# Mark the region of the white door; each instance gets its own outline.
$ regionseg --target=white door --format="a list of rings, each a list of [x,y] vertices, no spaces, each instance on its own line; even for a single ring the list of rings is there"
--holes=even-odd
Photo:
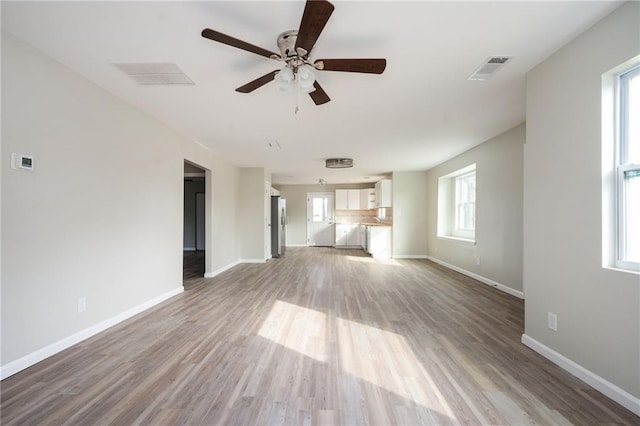
[[[308,193],[307,198],[307,244],[310,246],[333,246],[333,193]]]

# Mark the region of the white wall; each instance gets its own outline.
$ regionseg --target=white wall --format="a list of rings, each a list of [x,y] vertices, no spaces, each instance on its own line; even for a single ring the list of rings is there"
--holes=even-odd
[[[524,288],[526,296],[525,335],[549,348],[636,397],[640,397],[640,275],[602,268],[602,169],[601,156],[602,74],[640,53],[640,6],[636,1],[625,4],[532,70],[527,77],[527,143],[525,149],[524,246]],[[547,312],[557,313],[558,332],[547,330]]]
[[[393,251],[393,257],[424,257],[427,253],[427,219],[426,215],[428,210],[427,175],[427,171],[416,171],[414,172],[393,172],[392,182],[393,188],[392,192],[393,198],[393,233],[392,237]]]
[[[240,227],[239,232],[241,244],[241,258],[247,261],[264,261],[265,257],[264,245],[266,236],[264,228],[265,220],[265,199],[264,195],[265,187],[265,168],[243,168],[241,171],[239,209],[240,215]]]
[[[428,194],[427,210],[425,214],[427,221],[427,250],[429,257],[487,279],[489,283],[496,283],[506,287],[507,291],[517,295],[522,289],[522,225],[523,203],[523,147],[525,139],[525,125],[521,124],[428,171],[426,182]],[[463,243],[437,237],[438,192],[438,179],[474,163],[476,164],[476,244]]]
[[[185,158],[207,169],[207,193],[213,200],[207,219],[209,233],[207,267],[211,271],[238,260],[236,215],[239,170],[216,157],[209,151],[111,95],[10,35],[2,33],[2,157],[7,165],[11,151],[35,156],[35,172],[28,172],[2,167],[2,366],[15,365],[35,353],[105,322],[146,303],[182,290],[183,170]],[[77,304],[80,297],[86,297],[86,312],[78,313]]]

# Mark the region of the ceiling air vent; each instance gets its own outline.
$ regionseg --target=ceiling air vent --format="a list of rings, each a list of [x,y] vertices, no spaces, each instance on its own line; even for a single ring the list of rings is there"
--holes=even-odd
[[[353,167],[353,159],[349,158],[329,158],[331,159],[326,159],[326,168],[348,168]]]
[[[194,85],[193,81],[179,69],[177,65],[173,63],[114,63],[115,66],[134,79],[138,84],[145,85]]]
[[[511,59],[511,57],[503,56],[497,56],[489,58],[476,69],[468,78],[468,80],[479,80],[481,81],[489,79],[492,75],[502,67],[503,67],[505,63]]]

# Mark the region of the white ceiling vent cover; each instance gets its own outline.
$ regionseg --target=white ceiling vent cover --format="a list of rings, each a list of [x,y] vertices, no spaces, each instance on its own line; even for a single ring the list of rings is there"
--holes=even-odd
[[[173,63],[114,63],[115,66],[134,79],[138,84],[145,85],[193,85],[194,83],[187,75],[183,73],[177,65]]]
[[[489,78],[509,61],[512,57],[504,56],[495,56],[489,58],[474,71],[468,78],[468,80],[477,80],[481,81],[489,79]]]

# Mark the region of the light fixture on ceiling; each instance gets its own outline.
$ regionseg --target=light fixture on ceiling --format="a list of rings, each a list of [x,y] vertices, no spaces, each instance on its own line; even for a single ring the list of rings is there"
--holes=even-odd
[[[311,64],[308,58],[308,52],[300,47],[296,48],[297,35],[297,31],[287,31],[279,35],[278,40],[278,46],[281,51],[281,59],[285,61],[285,66],[275,74],[274,79],[281,90],[288,90],[295,88],[304,93],[309,93],[315,90],[314,84],[316,80],[315,72],[315,66]]]
[[[293,61],[284,65],[284,68],[277,73],[274,78],[280,89],[284,91],[289,90],[295,87],[301,92],[305,93],[309,93],[315,90],[314,84],[316,80],[315,75],[311,66],[306,64],[296,65]]]
[[[349,158],[329,158],[331,159],[326,159],[325,166],[326,164],[326,168],[330,168],[334,169],[341,168],[348,168],[353,167],[353,159]]]

